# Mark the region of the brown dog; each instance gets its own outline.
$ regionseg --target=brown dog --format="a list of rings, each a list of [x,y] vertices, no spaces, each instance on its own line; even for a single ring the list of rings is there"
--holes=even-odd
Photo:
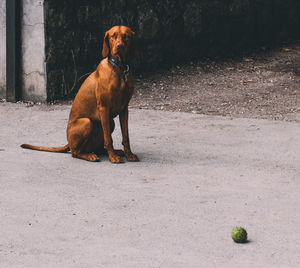
[[[126,63],[136,54],[136,48],[135,33],[129,28],[125,26],[115,26],[106,32],[103,44],[102,55],[104,59],[100,63],[97,68],[84,82],[80,88],[74,100],[70,113],[67,129],[67,136],[68,144],[62,147],[46,147],[24,144],[20,147],[36,150],[54,152],[66,152],[70,150],[73,157],[91,161],[99,161],[98,155],[107,151],[109,159],[112,163],[120,163],[123,153],[128,161],[138,161],[137,156],[131,152],[128,131],[128,104],[133,94],[134,88],[133,77]],[[111,134],[115,127],[113,119],[119,114],[119,117],[123,140],[124,151],[115,151],[113,147],[113,143]]]

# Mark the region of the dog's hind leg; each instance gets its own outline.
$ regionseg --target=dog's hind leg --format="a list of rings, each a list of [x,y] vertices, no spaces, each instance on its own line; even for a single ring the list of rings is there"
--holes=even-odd
[[[67,136],[69,143],[70,149],[73,157],[90,161],[94,162],[99,161],[99,157],[94,153],[100,145],[101,147],[101,142],[103,145],[103,138],[101,138],[100,130],[96,129],[92,121],[88,118],[81,118],[69,124],[67,131]]]

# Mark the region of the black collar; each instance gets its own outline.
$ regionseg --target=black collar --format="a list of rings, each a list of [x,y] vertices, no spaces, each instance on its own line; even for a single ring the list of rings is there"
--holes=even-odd
[[[121,62],[115,58],[113,58],[110,54],[108,57],[108,61],[115,67],[121,69],[122,71],[127,73],[128,71],[129,73],[129,65],[122,62]]]
[[[108,61],[115,67],[120,69],[123,73],[123,77],[126,84],[127,82],[127,78],[129,74],[129,69],[130,71],[129,65],[119,61],[120,60],[118,60],[114,58],[110,55],[108,57]]]

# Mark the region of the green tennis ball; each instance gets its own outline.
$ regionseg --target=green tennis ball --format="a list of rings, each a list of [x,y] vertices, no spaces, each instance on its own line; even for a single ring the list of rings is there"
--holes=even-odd
[[[232,230],[232,239],[237,243],[242,243],[246,242],[247,238],[247,233],[245,229],[241,227],[237,227]]]

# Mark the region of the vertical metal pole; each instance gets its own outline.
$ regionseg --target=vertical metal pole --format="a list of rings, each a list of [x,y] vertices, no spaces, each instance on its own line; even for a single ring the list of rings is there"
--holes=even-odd
[[[6,0],[6,100],[12,102],[16,102],[20,96],[21,89],[20,86],[20,69],[21,71],[20,64],[20,0]]]

